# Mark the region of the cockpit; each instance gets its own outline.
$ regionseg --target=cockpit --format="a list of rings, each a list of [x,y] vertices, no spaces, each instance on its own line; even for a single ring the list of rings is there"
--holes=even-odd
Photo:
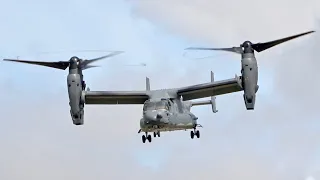
[[[148,100],[148,101],[145,102],[144,105],[143,109],[144,111],[149,110],[158,110],[162,109],[165,110],[169,110],[170,103],[169,100],[164,100],[152,102]]]

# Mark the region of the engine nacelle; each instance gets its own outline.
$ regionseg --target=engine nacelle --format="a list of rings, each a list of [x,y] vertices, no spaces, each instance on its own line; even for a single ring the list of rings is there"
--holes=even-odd
[[[254,110],[256,97],[256,93],[258,90],[259,86],[250,80],[253,80],[247,77],[247,78],[242,77],[242,84],[244,92],[243,96],[245,104],[247,110]]]
[[[244,95],[243,96],[247,111],[248,110],[254,110],[256,97],[256,93],[258,90],[259,86],[257,85],[258,81],[258,69],[256,61],[253,55],[254,54],[245,54],[243,55],[242,64],[242,71],[241,69],[242,77],[242,86],[244,91]]]
[[[83,125],[84,121],[84,101],[82,89],[82,85],[81,78],[79,74],[69,74],[67,78],[68,90],[69,98],[70,112],[72,119],[74,125]]]

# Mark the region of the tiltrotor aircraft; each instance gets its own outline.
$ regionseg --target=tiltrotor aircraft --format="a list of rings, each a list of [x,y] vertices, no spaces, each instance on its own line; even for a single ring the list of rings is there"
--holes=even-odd
[[[192,106],[211,104],[213,113],[219,112],[216,109],[215,96],[230,93],[241,91],[243,89],[241,85],[241,80],[236,74],[235,78],[218,81],[214,81],[213,71],[211,74],[211,82],[207,83],[178,88],[153,90],[150,89],[150,82],[148,76],[146,79],[146,90],[142,91],[87,91],[83,94],[86,104],[143,104],[143,110],[142,117],[140,120],[140,129],[138,133],[144,132],[145,133],[142,137],[142,142],[145,143],[147,139],[150,143],[153,139],[149,133],[153,133],[154,137],[160,137],[160,132],[192,129],[190,135],[193,140],[195,135],[198,139],[200,136],[200,132],[196,128],[202,126],[196,122],[198,118],[194,114],[190,112]],[[211,97],[211,100],[199,101],[189,101],[197,98]]]
[[[69,67],[69,73],[67,77],[68,92],[69,96],[70,113],[74,124],[79,125],[83,124],[84,110],[83,111],[84,105],[84,99],[81,98],[84,91],[86,87],[86,84],[84,80],[82,71],[91,68],[99,66],[90,65],[91,63],[107,58],[120,54],[123,51],[116,51],[105,56],[104,56],[88,60],[84,60],[79,58],[75,56],[71,57],[69,61],[48,62],[38,61],[34,61],[14,59],[4,59],[4,61],[10,61],[30,64],[44,66],[64,70]]]
[[[107,104],[111,105],[120,104],[143,104],[143,113],[140,122],[140,129],[138,133],[144,132],[146,134],[142,136],[142,142],[145,143],[147,139],[150,143],[152,139],[149,133],[153,133],[154,137],[160,137],[160,132],[167,131],[183,130],[192,129],[190,136],[200,138],[200,132],[196,128],[202,126],[196,122],[198,118],[190,112],[192,106],[204,105],[211,104],[213,112],[216,113],[215,96],[235,92],[242,91],[241,78],[236,75],[235,78],[218,81],[214,81],[213,72],[211,72],[211,82],[178,88],[155,90],[151,90],[149,78],[146,78],[146,90],[142,91],[90,91],[89,88],[85,89],[86,85],[83,79],[82,69],[83,70],[97,66],[88,65],[98,60],[120,54],[116,52],[109,55],[89,60],[83,60],[75,56],[68,61],[52,62],[46,62],[6,59],[4,60],[45,66],[64,70],[69,66],[69,73],[67,80],[69,99],[70,111],[72,119],[74,125],[84,125],[84,104]],[[201,101],[196,102],[190,101],[195,99],[211,97],[211,100]]]
[[[242,55],[241,63],[242,85],[244,92],[243,96],[246,106],[247,110],[253,110],[255,105],[256,95],[259,88],[258,81],[258,67],[256,59],[254,53],[254,51],[260,52],[287,41],[315,32],[316,31],[310,31],[303,33],[284,38],[268,42],[262,43],[258,43],[254,44],[250,41],[246,41],[239,46],[241,47],[221,48],[212,48],[194,47],[190,47],[185,50],[212,50],[227,51],[237,53]]]

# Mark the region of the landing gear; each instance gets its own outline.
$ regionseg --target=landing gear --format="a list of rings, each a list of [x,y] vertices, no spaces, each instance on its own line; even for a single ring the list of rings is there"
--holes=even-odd
[[[145,143],[147,139],[151,144],[152,138],[150,134],[149,136],[146,132],[146,135],[143,135],[142,138],[142,142]]]
[[[194,130],[190,132],[190,135],[191,139],[194,139],[194,136],[197,136],[195,137],[200,138],[200,134],[199,130],[194,129]]]
[[[82,83],[82,90],[85,90],[86,86],[86,85],[85,81],[80,82]]]
[[[198,129],[195,133],[195,135],[198,137],[196,138],[200,138],[200,133]]]
[[[158,137],[156,136],[160,137],[160,131],[156,132],[154,132],[153,135],[154,137]]]

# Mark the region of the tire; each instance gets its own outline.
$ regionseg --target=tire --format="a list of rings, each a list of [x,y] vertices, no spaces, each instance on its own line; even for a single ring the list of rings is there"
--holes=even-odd
[[[142,137],[142,142],[145,143],[146,142],[146,138],[144,134]]]
[[[191,139],[193,139],[195,134],[194,135],[194,131],[191,131],[190,134]]]
[[[196,134],[197,138],[200,138],[200,133],[198,129],[195,134]]]
[[[150,143],[152,140],[152,139],[151,135],[148,135],[147,138]]]

